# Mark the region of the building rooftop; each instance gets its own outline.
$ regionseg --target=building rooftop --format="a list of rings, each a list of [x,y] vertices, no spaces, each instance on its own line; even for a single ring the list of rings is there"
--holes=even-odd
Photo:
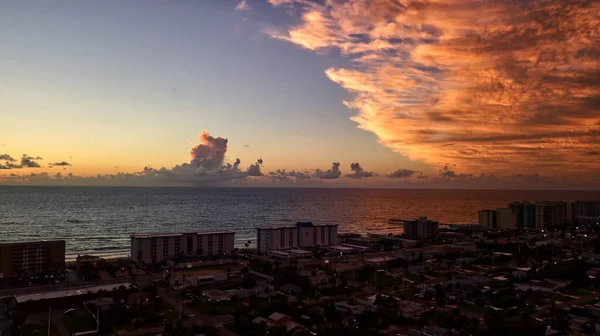
[[[339,224],[315,224],[311,222],[298,222],[294,225],[280,225],[282,226],[276,225],[264,226],[256,227],[256,229],[267,230],[272,230],[288,228],[309,227],[324,227],[339,226]]]
[[[222,231],[206,231],[192,232],[170,233],[162,233],[140,234],[135,234],[131,235],[131,238],[150,238],[169,237],[173,237],[185,235],[192,235],[197,234],[195,235],[217,234],[227,234],[234,233],[234,231],[224,230]]]
[[[6,246],[23,245],[41,244],[56,243],[65,243],[65,240],[30,240],[26,241],[12,241],[0,242],[0,247]]]

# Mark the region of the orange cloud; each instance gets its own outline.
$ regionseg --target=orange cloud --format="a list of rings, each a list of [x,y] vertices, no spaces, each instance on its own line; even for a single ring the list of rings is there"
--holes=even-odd
[[[421,1],[365,0],[347,1],[270,0],[275,7],[292,7],[299,16],[299,23],[285,29],[285,33],[269,32],[272,37],[294,43],[310,50],[319,51],[335,48],[354,65],[350,68],[329,68],[325,73],[327,77],[353,94],[353,98],[343,103],[358,112],[353,118],[359,128],[375,133],[381,143],[415,160],[422,160],[432,165],[453,162],[467,172],[570,174],[586,173],[591,176],[600,166],[588,153],[598,153],[600,146],[600,2],[577,0],[502,1],[498,0],[443,0]]]

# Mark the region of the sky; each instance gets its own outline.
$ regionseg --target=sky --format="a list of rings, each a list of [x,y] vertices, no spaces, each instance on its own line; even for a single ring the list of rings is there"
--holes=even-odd
[[[401,0],[213,0],[109,1],[36,1],[4,3],[0,15],[0,43],[0,184],[18,184],[320,186],[486,188],[599,188],[600,150],[600,3],[586,0],[439,0],[423,1]]]

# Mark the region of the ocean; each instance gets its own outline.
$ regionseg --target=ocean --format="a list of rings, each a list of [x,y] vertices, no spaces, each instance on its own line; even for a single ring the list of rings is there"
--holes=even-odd
[[[128,256],[131,234],[218,230],[232,230],[236,232],[236,245],[241,246],[249,240],[254,243],[256,226],[273,225],[291,225],[298,221],[311,221],[317,223],[339,223],[339,232],[401,232],[398,226],[387,223],[390,218],[408,219],[425,216],[445,224],[460,223],[477,223],[477,210],[504,207],[511,201],[562,200],[566,201],[600,199],[600,191],[520,191],[498,190],[411,190],[389,189],[221,188],[207,189],[194,188],[104,187],[19,187],[1,186],[0,191],[0,242],[4,241],[65,239],[67,247],[67,258],[72,259],[80,254],[91,254],[103,256]]]

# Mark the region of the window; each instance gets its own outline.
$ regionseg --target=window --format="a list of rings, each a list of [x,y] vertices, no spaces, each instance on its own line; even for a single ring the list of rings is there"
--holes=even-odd
[[[218,239],[218,253],[221,254],[223,253],[224,247],[224,239],[223,234],[219,234]]]
[[[193,253],[193,238],[190,236],[188,236],[187,239],[187,255],[192,255]]]
[[[151,255],[152,259],[156,259],[157,252],[157,248],[156,243],[157,245],[156,238],[154,237],[152,238],[151,239]]]
[[[202,235],[198,235],[197,238],[197,251],[196,251],[198,255],[202,255],[204,253],[203,248],[203,246],[202,241],[203,237]]]
[[[280,234],[280,248],[284,248],[285,246],[285,229],[281,229],[279,230]]]
[[[319,228],[321,229],[321,244],[325,244],[325,228],[323,227]]]
[[[169,254],[169,242],[168,238],[163,238],[163,259],[167,259]]]
[[[208,255],[212,255],[213,247],[213,237],[212,235],[208,235]]]
[[[288,229],[289,239],[289,246],[290,248],[294,247],[293,240],[293,231],[292,229]]]
[[[181,244],[180,237],[175,237],[175,252],[176,256],[181,250],[181,246],[180,246]]]
[[[313,245],[317,245],[317,232],[318,228],[314,227],[312,228],[313,230]]]

